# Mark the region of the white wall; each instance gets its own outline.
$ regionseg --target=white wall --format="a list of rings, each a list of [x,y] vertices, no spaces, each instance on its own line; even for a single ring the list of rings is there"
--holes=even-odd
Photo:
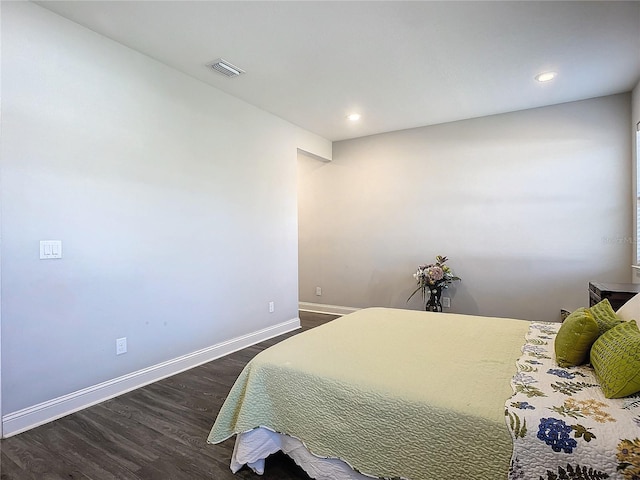
[[[3,2],[2,9],[2,369],[2,406],[5,415],[245,334],[297,318],[297,256],[296,149],[330,151],[330,143],[28,2]],[[62,239],[63,259],[39,261],[39,239]],[[115,339],[128,337],[128,354],[115,357]],[[268,301],[275,301],[275,313],[268,314]]]
[[[451,291],[453,312],[558,321],[560,308],[573,308],[588,304],[588,280],[629,282],[631,219],[631,157],[629,137],[630,96],[626,94],[549,107],[385,134],[335,143],[332,163],[323,163],[299,156],[300,301],[352,307],[383,306],[423,309],[419,296],[405,303],[415,286],[412,276],[418,264],[432,261],[438,253],[450,257],[450,265],[464,281]],[[315,296],[315,286],[322,287],[322,297]]]
[[[636,86],[632,92],[632,116],[633,130],[635,134],[636,126],[640,121],[640,81]]]
[[[1,199],[2,173],[1,164],[2,157],[1,156],[1,139],[0,142],[0,438],[4,437],[3,428],[3,422],[1,421],[3,409],[2,404],[2,347],[1,349],[2,341],[2,307],[1,309],[2,297],[1,281],[2,275],[1,260],[2,230],[2,223],[1,214],[2,216]],[[0,140],[1,138],[2,108],[2,63],[0,60]],[[0,56],[1,58],[2,46],[2,26],[0,21]],[[0,20],[2,17],[2,2],[0,2]]]
[[[637,168],[638,163],[637,136],[640,129],[640,81],[633,90],[632,95],[631,133],[632,143],[632,200],[633,204],[637,204],[638,189]],[[632,257],[636,266],[640,263],[640,258],[637,257],[637,243],[639,240],[637,237],[639,212],[636,211],[636,215],[634,215],[633,228],[633,232],[637,232],[633,236],[635,242],[632,247]],[[640,283],[640,270],[634,269],[632,273],[632,279],[634,283]]]

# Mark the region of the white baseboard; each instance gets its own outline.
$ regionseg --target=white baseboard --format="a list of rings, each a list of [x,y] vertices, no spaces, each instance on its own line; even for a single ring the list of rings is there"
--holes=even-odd
[[[299,310],[307,312],[320,313],[336,315],[345,315],[359,310],[359,308],[348,307],[332,305],[312,303],[308,302],[299,302]]]
[[[15,435],[130,391],[224,356],[247,347],[274,337],[300,328],[300,318],[295,318],[288,321],[202,349],[150,367],[41,403],[3,416],[2,421],[2,431],[5,438]]]

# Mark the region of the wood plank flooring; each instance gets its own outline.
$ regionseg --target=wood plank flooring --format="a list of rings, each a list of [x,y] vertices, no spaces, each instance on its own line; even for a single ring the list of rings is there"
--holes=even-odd
[[[225,480],[309,480],[308,476],[288,457],[279,453],[268,458],[265,473],[261,478],[245,467],[234,476],[229,468],[234,439],[215,445],[207,445],[206,439],[216,415],[233,383],[247,362],[262,350],[288,337],[336,318],[336,316],[300,312],[302,329],[261,343],[91,407],[40,427],[0,441],[0,479],[5,480],[112,480],[197,480],[202,479]]]

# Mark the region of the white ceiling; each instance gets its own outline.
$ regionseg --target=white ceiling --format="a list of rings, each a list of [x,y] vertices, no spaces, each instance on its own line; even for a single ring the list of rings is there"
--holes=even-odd
[[[640,2],[542,1],[469,2],[447,1],[231,1],[43,1],[38,4],[280,117],[331,140],[337,140],[512,111],[630,91],[640,81]],[[219,56],[247,71],[238,78],[226,78],[205,66]],[[548,69],[559,72],[556,80],[546,84],[535,82],[534,75]],[[361,112],[363,118],[355,124],[344,117],[353,111]]]

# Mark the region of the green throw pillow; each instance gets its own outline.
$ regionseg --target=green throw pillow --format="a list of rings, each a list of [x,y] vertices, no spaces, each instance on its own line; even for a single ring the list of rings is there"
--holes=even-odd
[[[601,335],[610,329],[622,323],[622,320],[614,311],[608,299],[604,299],[595,305],[589,308],[589,309],[599,326],[599,334]]]
[[[640,331],[636,322],[632,320],[621,324],[609,330],[597,339],[591,350],[590,359],[605,396],[609,398],[619,398],[628,396],[640,391]]]
[[[559,366],[564,367],[581,365],[587,362],[589,357],[589,352],[594,342],[599,337],[599,328],[598,324],[591,313],[588,308],[579,308],[568,316],[562,324],[556,336],[554,346],[555,348],[556,360]]]

